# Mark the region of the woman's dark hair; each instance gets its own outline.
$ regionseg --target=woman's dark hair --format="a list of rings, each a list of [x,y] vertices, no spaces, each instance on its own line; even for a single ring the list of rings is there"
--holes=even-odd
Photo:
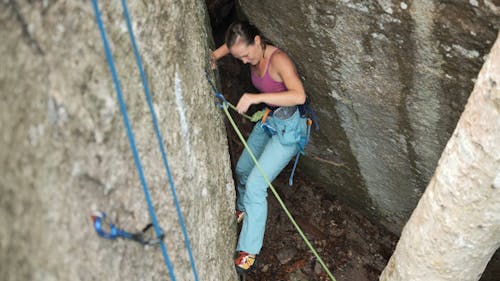
[[[262,37],[258,29],[253,25],[248,22],[237,21],[232,23],[229,27],[226,32],[225,38],[225,42],[228,48],[230,48],[236,44],[239,38],[248,44],[254,44],[254,38],[258,35]]]

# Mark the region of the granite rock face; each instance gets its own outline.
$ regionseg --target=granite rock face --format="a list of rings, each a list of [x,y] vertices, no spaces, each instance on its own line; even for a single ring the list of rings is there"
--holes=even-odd
[[[384,1],[319,0],[315,1],[288,1],[240,0],[241,10],[274,44],[288,52],[296,64],[320,121],[321,131],[314,133],[306,155],[300,166],[306,175],[325,184],[331,191],[395,233],[399,233],[429,182],[441,153],[453,131],[469,96],[478,73],[496,37],[500,24],[500,8],[495,1]]]
[[[91,1],[11,1],[0,2],[0,57],[2,66],[0,72],[0,127],[2,131],[0,155],[1,170],[0,185],[0,275],[3,280],[170,280],[159,248],[122,240],[111,241],[99,238],[92,228],[89,212],[102,209],[120,227],[133,231],[141,230],[150,220],[147,207],[131,153],[92,7]],[[203,280],[236,280],[232,258],[236,235],[233,221],[234,191],[222,114],[216,108],[204,74],[211,40],[204,2],[194,0],[170,1],[129,1],[129,9],[150,86],[159,123],[199,274]],[[101,1],[100,6],[107,31],[145,174],[160,224],[165,233],[165,240],[177,280],[194,280],[164,168],[122,13],[121,1]]]

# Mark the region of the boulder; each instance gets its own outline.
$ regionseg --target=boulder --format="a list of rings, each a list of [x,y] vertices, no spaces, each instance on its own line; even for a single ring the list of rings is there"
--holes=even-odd
[[[0,161],[1,165],[0,194],[0,274],[3,280],[170,280],[159,246],[145,246],[123,239],[112,241],[98,237],[93,228],[89,215],[92,210],[106,211],[109,218],[120,227],[132,231],[138,231],[151,221],[126,134],[96,21],[91,1],[11,1],[0,2],[1,39],[0,102]],[[204,76],[211,39],[205,5],[199,1],[188,0],[168,1],[130,1],[129,9],[147,77],[181,208],[189,236],[200,280],[237,280],[232,260],[237,230],[233,218],[235,196],[222,114],[214,104],[214,98]],[[194,280],[163,163],[124,20],[120,1],[100,1],[102,15],[110,43],[145,175],[177,280]]]

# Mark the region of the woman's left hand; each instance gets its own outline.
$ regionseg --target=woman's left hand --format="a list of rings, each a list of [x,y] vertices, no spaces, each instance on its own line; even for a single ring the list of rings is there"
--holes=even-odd
[[[256,94],[244,93],[238,102],[236,106],[237,111],[241,114],[242,113],[246,113],[251,105],[258,103],[257,98],[258,97]]]

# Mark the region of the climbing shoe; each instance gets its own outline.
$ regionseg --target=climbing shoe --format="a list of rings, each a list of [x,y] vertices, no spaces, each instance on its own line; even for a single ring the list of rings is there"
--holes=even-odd
[[[244,211],[236,210],[235,216],[236,218],[236,220],[238,224],[242,222],[244,217],[245,213]]]
[[[239,253],[239,257],[235,259],[235,266],[238,272],[246,272],[253,268],[255,261],[255,256],[251,255],[246,252],[240,251]]]

